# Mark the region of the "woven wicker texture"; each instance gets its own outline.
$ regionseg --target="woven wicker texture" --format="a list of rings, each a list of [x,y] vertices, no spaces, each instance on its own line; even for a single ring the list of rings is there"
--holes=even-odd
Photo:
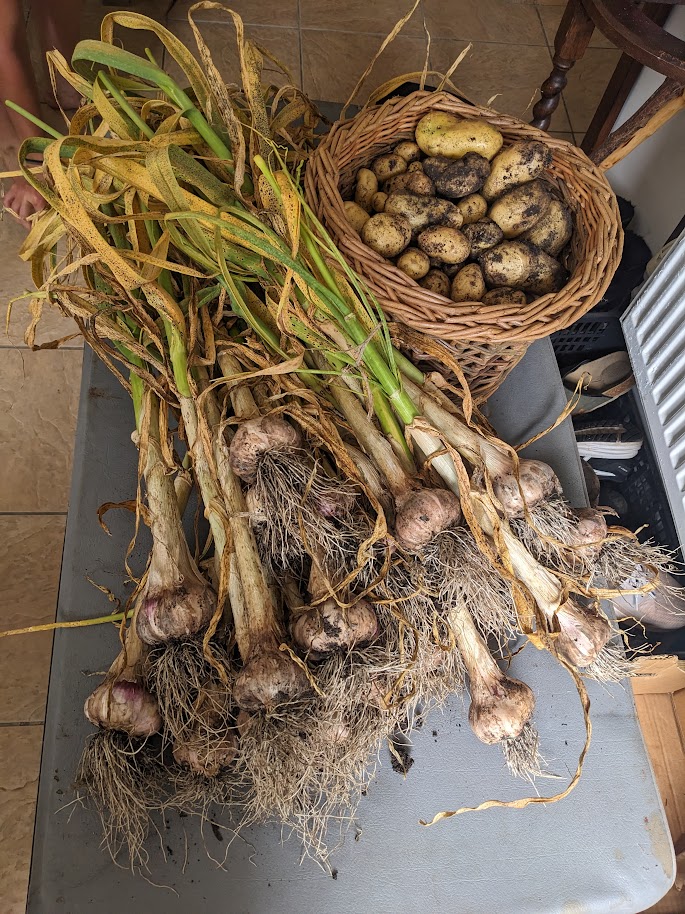
[[[623,239],[617,201],[603,173],[578,149],[514,118],[461,101],[446,92],[418,92],[365,109],[349,120],[335,124],[310,159],[305,178],[306,198],[351,266],[364,278],[389,316],[452,345],[479,398],[495,389],[510,369],[521,359],[529,343],[570,325],[600,301],[620,261]],[[343,201],[352,198],[357,170],[404,139],[412,139],[417,122],[430,110],[442,110],[462,117],[481,118],[496,126],[504,136],[505,146],[522,139],[542,140],[552,149],[553,161],[546,174],[574,214],[575,227],[566,262],[571,278],[561,291],[543,296],[526,305],[485,306],[480,302],[455,302],[425,289],[366,246],[346,220]]]

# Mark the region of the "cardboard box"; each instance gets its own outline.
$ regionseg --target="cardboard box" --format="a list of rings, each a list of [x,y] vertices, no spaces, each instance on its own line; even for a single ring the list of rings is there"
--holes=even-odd
[[[676,853],[677,867],[675,885],[664,898],[644,914],[685,914],[685,662],[671,656],[654,656],[642,659],[639,673],[632,681],[638,717],[664,806]]]

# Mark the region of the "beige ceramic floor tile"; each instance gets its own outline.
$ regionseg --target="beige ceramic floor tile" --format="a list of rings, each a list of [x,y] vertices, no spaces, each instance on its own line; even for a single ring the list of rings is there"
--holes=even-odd
[[[28,881],[43,730],[42,726],[0,728],[0,889],[3,914],[25,914]]]
[[[295,83],[299,85],[301,80],[299,32],[295,29],[248,25],[245,30],[247,37],[252,38],[288,68]],[[214,60],[226,82],[237,82],[239,78],[239,66],[234,28],[227,23],[220,26],[216,24],[200,29]],[[191,48],[197,47],[189,23],[178,20],[170,21],[169,27],[179,39]],[[273,63],[265,58],[264,63],[263,80],[279,85],[287,84],[288,79]],[[172,76],[179,77],[179,66],[166,54],[165,68]]]
[[[0,269],[0,348],[10,345],[23,345],[25,331],[30,319],[29,305],[31,300],[29,296],[16,301],[12,306],[8,333],[5,326],[5,310],[12,299],[33,289],[29,265],[20,259],[18,251],[26,235],[25,227],[6,214],[0,223],[0,248],[3,252],[4,259]],[[74,333],[77,329],[72,320],[59,314],[56,309],[46,305],[36,332],[36,343],[40,344]],[[81,348],[82,338],[78,337],[66,344],[70,348]]]
[[[427,26],[434,40],[450,38],[472,41],[500,42],[510,44],[546,46],[546,39],[535,7],[505,0],[458,0],[447,5],[443,0],[424,0]]]
[[[555,35],[565,7],[564,5],[541,5],[539,9],[539,13],[549,45],[553,47]],[[609,48],[616,47],[596,28],[590,42],[590,47]]]
[[[512,46],[490,43],[474,43],[473,48],[457,69],[452,78],[457,87],[476,103],[485,104],[492,96],[497,96],[491,103],[492,107],[504,113],[513,115],[527,122],[532,118],[532,107],[539,96],[539,86],[547,76],[550,68],[550,57],[547,47]],[[458,41],[434,41],[431,47],[431,59],[433,68],[445,72],[463,48],[463,43]],[[552,118],[551,129],[567,132],[571,129],[564,108],[561,104]]]
[[[55,616],[66,517],[39,515],[0,515],[0,575],[3,611],[0,627],[7,630],[52,622]],[[52,640],[52,632],[39,632],[0,639],[0,722],[42,722],[44,715]]]
[[[300,0],[301,27],[305,29],[322,29],[328,31],[361,32],[386,36],[412,5],[408,0],[377,0],[371,4],[366,0],[350,0],[346,3],[326,2],[319,0]],[[423,35],[423,14],[421,5],[401,30],[402,37]]]
[[[573,131],[578,135],[584,133],[589,125],[621,55],[618,50],[588,49],[585,55],[571,70],[568,77],[568,85],[564,92],[564,97]]]
[[[338,102],[345,102],[358,80],[378,50],[382,40],[378,35],[357,34],[333,31],[329,32],[302,29],[302,42],[304,91],[314,99]],[[357,99],[359,103],[365,102],[371,90],[393,77],[409,72],[423,70],[426,50],[425,40],[421,38],[408,38],[400,36],[394,40],[379,59]]]
[[[82,359],[81,350],[32,352],[19,349],[2,349],[0,353],[0,440],[0,512],[58,512],[67,510]]]
[[[269,26],[298,27],[298,0],[279,0],[278,4],[270,0],[232,0],[225,5],[240,15],[246,23],[260,24]],[[214,9],[196,10],[193,16],[195,22],[231,22],[230,17],[225,13]],[[197,0],[179,0],[172,7],[168,15],[169,23],[179,20],[187,22],[187,12]]]

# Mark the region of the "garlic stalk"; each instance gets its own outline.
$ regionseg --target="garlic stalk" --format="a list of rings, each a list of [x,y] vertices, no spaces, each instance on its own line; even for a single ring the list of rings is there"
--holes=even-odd
[[[466,607],[455,602],[449,609],[450,627],[462,656],[469,678],[471,698],[469,713],[469,722],[476,736],[487,745],[517,738],[532,717],[535,701],[532,691],[527,685],[504,674],[491,654]]]
[[[153,543],[142,604],[136,618],[136,629],[141,640],[150,645],[191,637],[204,628],[212,618],[216,607],[216,595],[201,574],[192,556],[184,533],[173,479],[169,474],[162,455],[159,426],[159,400],[150,391],[147,402],[147,446],[144,471],[148,514]]]
[[[252,530],[240,482],[231,467],[229,452],[218,406],[211,390],[206,390],[203,400],[211,432],[217,477],[223,494],[231,537],[229,591],[237,644],[244,665],[234,684],[233,697],[238,706],[246,710],[271,709],[281,704],[298,699],[309,691],[309,681],[303,669],[280,646],[284,639],[271,591],[267,583]]]

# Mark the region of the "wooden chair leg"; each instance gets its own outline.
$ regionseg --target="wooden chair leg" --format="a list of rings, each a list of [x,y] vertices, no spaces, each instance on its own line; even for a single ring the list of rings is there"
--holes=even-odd
[[[571,68],[584,54],[594,30],[594,23],[585,10],[580,0],[569,0],[555,37],[555,52],[553,58],[553,68],[550,75],[541,87],[541,97],[534,107],[532,125],[544,130],[549,128],[552,115],[558,106],[561,93],[567,84],[567,73]]]
[[[642,64],[624,52],[619,60],[580,146],[583,151],[590,156],[593,151],[607,140],[614,126],[616,120],[629,94],[642,70]],[[658,25],[663,26],[673,8],[671,3],[650,3],[645,8],[646,14]]]
[[[593,152],[591,156],[592,160],[606,170],[619,162],[642,142],[651,136],[672,117],[685,107],[685,85],[667,77],[661,85],[644,104],[600,145]]]

